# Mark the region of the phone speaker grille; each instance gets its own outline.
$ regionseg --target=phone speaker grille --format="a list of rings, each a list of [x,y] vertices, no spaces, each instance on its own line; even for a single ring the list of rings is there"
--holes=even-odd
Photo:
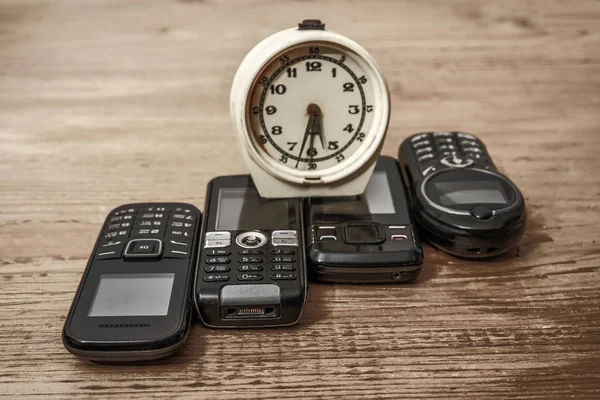
[[[100,324],[99,323],[98,328],[144,328],[149,327],[152,325],[150,324]]]

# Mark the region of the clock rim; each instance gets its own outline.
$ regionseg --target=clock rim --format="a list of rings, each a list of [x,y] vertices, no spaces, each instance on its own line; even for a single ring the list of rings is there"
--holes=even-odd
[[[390,113],[390,101],[387,83],[379,66],[367,50],[353,40],[333,32],[316,30],[300,30],[293,28],[278,32],[264,39],[249,52],[238,69],[231,90],[230,109],[237,138],[243,149],[257,165],[271,175],[286,181],[303,184],[320,184],[337,182],[357,172],[379,150],[387,132]],[[371,128],[366,136],[369,140],[361,146],[345,161],[322,170],[296,170],[282,165],[264,151],[257,148],[259,143],[253,136],[249,123],[249,109],[248,104],[251,100],[251,90],[264,69],[283,53],[295,47],[321,43],[346,50],[358,56],[366,68],[365,72],[374,83],[373,88],[375,111]]]

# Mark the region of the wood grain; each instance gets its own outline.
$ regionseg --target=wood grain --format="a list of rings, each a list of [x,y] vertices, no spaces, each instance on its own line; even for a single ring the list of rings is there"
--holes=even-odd
[[[587,398],[600,399],[600,2],[596,1],[356,1],[162,1],[128,2],[105,0],[85,1],[1,0],[0,13],[0,396],[50,398],[144,398],[187,397],[212,399],[431,398]],[[383,67],[392,93],[392,120],[383,153],[394,156],[402,139],[417,131],[451,128],[474,132],[485,141],[496,163],[525,192],[530,222],[518,252],[490,262],[466,262],[428,248],[423,273],[416,284],[364,286],[312,284],[303,319],[292,328],[261,330],[212,330],[195,323],[186,347],[174,357],[150,365],[101,366],[79,361],[64,350],[60,340],[61,328],[91,248],[107,211],[121,203],[151,200],[187,201],[202,207],[206,183],[217,174],[245,173],[228,119],[229,87],[237,66],[248,50],[264,37],[308,17],[321,17],[330,29],[353,38],[370,50]]]

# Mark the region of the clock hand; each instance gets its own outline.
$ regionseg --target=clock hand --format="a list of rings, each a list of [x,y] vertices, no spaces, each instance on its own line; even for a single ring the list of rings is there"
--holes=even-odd
[[[313,129],[312,133],[318,135],[323,149],[324,149],[324,136],[322,128],[321,119],[322,121],[322,114],[319,108],[319,113],[314,122]]]
[[[309,117],[302,144],[298,155],[298,159],[296,165],[296,169],[298,166],[305,147],[307,139],[312,133],[314,129],[315,122],[317,118],[320,114],[320,108],[315,104],[311,104],[307,108],[307,113]]]

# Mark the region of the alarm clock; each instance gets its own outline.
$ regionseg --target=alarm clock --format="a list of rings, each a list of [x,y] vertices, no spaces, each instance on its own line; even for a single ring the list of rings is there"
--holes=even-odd
[[[234,128],[244,158],[260,195],[266,198],[349,196],[363,193],[375,166],[385,138],[390,112],[389,93],[384,76],[372,56],[359,44],[341,35],[325,30],[325,25],[318,20],[305,20],[295,28],[281,31],[265,39],[250,51],[237,70],[232,86],[230,104]]]

